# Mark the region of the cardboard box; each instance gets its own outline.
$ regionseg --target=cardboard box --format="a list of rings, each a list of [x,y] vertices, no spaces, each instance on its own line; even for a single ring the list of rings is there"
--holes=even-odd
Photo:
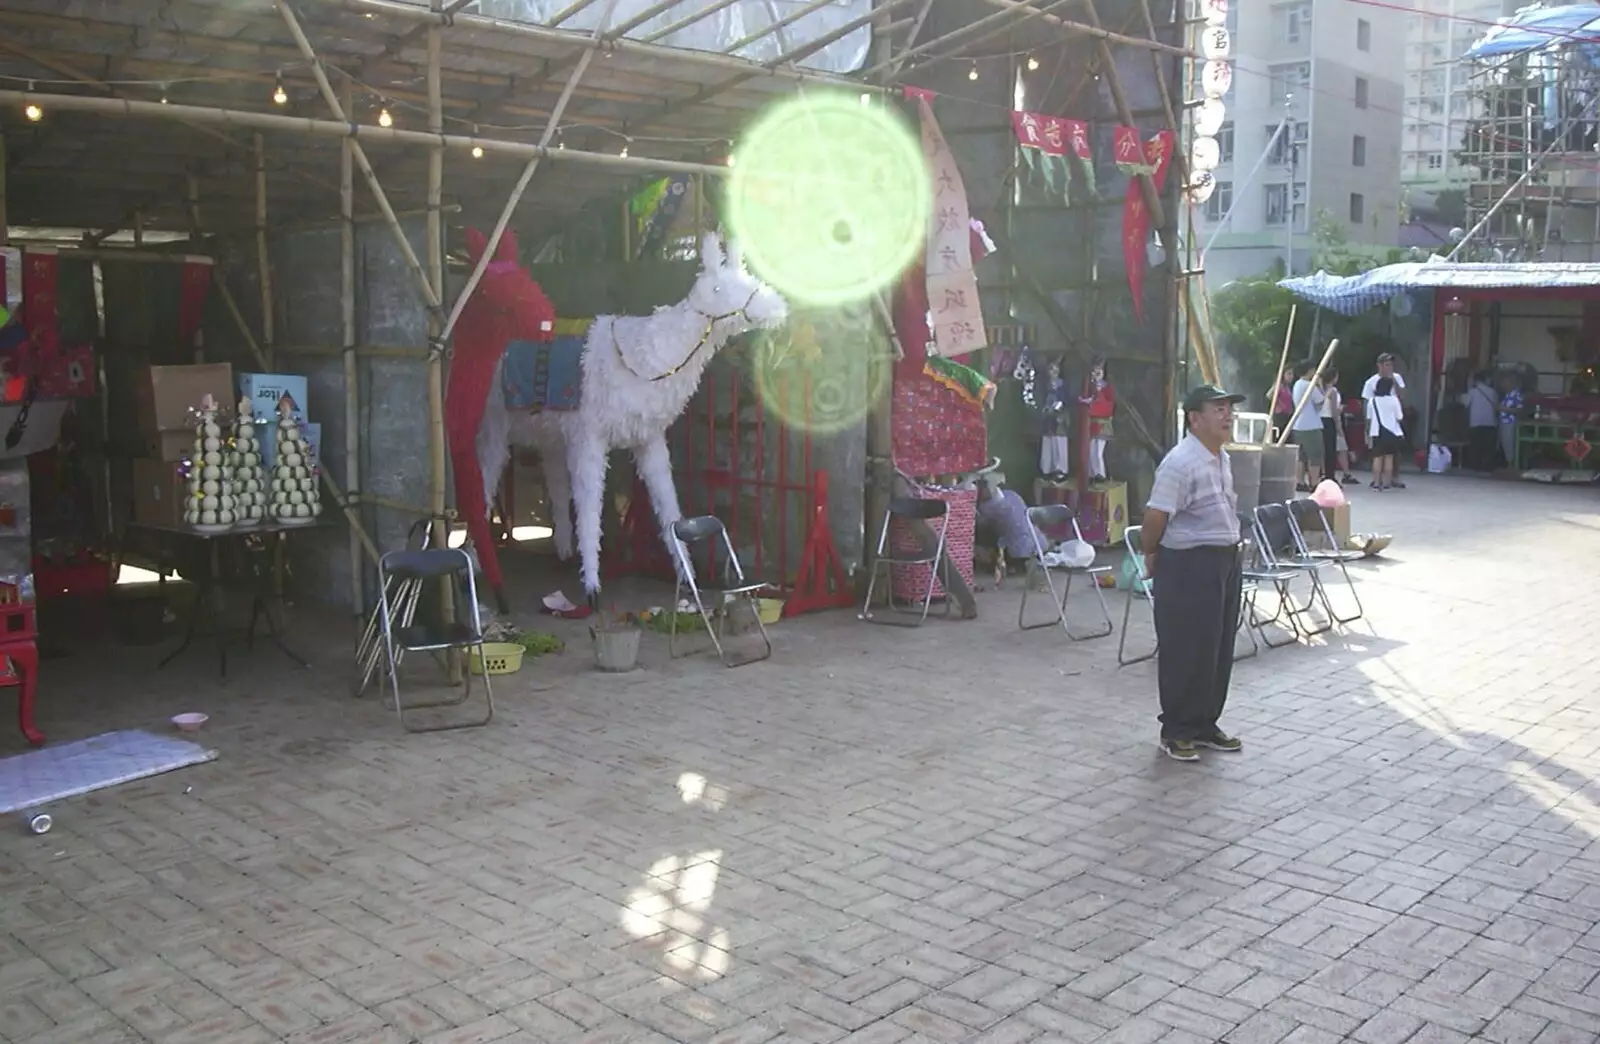
[[[1128,523],[1127,494],[1126,482],[1098,482],[1090,485],[1079,505],[1075,483],[1071,480],[1057,483],[1038,478],[1034,490],[1036,504],[1066,503],[1072,505],[1077,513],[1079,527],[1085,541],[1096,546],[1111,547],[1121,544]],[[1071,538],[1070,528],[1057,532],[1046,532],[1045,536],[1052,540],[1059,541]]]
[[[295,416],[303,423],[306,419],[308,380],[305,376],[286,374],[241,373],[237,376],[238,396],[250,399],[256,417],[263,417],[274,421],[278,419],[277,406],[281,397],[288,393],[295,405]]]
[[[1327,547],[1328,542],[1325,533],[1318,531],[1305,534],[1308,546],[1314,550],[1339,550],[1344,548],[1351,535],[1350,506],[1348,503],[1332,509],[1322,508],[1322,514],[1333,532],[1338,546],[1331,548]]]
[[[187,493],[187,482],[180,463],[157,458],[145,457],[132,460],[134,521],[154,525],[183,525],[183,503]]]
[[[136,386],[136,409],[140,435],[149,455],[168,461],[178,461],[192,449],[194,421],[189,411],[199,405],[208,393],[222,406],[227,407],[235,402],[231,364],[214,364],[145,367],[139,374]]]

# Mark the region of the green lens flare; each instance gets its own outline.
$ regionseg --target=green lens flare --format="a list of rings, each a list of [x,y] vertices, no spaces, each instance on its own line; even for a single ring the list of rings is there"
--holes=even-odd
[[[863,105],[854,95],[810,94],[781,102],[758,119],[736,151],[738,161],[727,186],[727,219],[752,271],[797,303],[830,305],[862,300],[891,283],[915,257],[923,241],[931,209],[931,183],[919,140],[898,116],[879,107]]]
[[[828,436],[861,424],[875,406],[888,395],[893,347],[870,311],[830,308],[794,313],[786,327],[759,335],[752,343],[749,363],[756,390],[769,413],[790,428]]]

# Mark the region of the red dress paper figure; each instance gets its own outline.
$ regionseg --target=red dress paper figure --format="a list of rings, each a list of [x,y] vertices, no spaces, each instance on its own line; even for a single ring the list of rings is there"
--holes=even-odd
[[[496,489],[491,483],[499,479],[510,453],[505,437],[487,439],[481,460],[479,438],[490,394],[501,395],[496,379],[502,355],[511,340],[548,341],[554,337],[555,310],[537,283],[519,263],[516,234],[507,231],[503,236],[473,295],[464,308],[453,335],[453,354],[445,405],[445,424],[455,487],[457,512],[465,519],[472,543],[501,610],[508,611],[495,544],[490,532],[488,514]],[[476,263],[487,247],[487,237],[476,228],[468,228],[466,238],[471,260]]]
[[[1079,402],[1084,406],[1087,417],[1088,451],[1088,474],[1091,479],[1099,481],[1109,478],[1105,463],[1105,445],[1112,435],[1116,398],[1114,387],[1106,377],[1106,361],[1104,355],[1096,355],[1093,360],[1091,370],[1085,381]]]

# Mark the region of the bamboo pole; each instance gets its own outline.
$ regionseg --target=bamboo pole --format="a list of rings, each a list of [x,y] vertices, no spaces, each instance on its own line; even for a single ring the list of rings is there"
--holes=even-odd
[[[348,348],[341,344],[281,344],[275,347],[278,355],[294,355],[328,357],[342,357],[349,349],[359,358],[386,358],[424,360],[429,355],[429,348],[356,344]]]
[[[9,242],[7,210],[6,177],[6,151],[4,134],[0,134],[0,246],[5,246]]]
[[[499,156],[524,159],[537,156],[541,159],[643,174],[684,173],[726,177],[732,172],[724,165],[595,152],[571,148],[557,149],[526,142],[450,134],[435,135],[426,132],[242,110],[134,101],[120,99],[10,90],[0,90],[0,106],[23,106],[34,102],[51,110],[88,112],[127,117],[204,122],[241,128],[294,133],[318,137],[351,138],[400,145],[431,147],[440,144],[453,151],[469,151],[476,147]]]
[[[438,312],[442,301],[432,282],[424,271],[362,147],[352,136],[350,142],[355,163],[360,169],[430,312]],[[339,121],[348,122],[346,111],[333,90],[322,64],[287,0],[274,1],[297,46],[308,63],[325,102]],[[434,117],[438,97],[439,61],[437,38],[430,38],[429,58],[430,131],[428,138],[436,141],[441,138],[441,121],[435,122]],[[439,200],[431,197],[429,206],[437,207]]]
[[[427,177],[427,212],[425,232],[429,310],[428,323],[431,350],[427,360],[427,387],[429,426],[429,519],[444,519],[447,502],[447,449],[444,416],[444,371],[445,317],[440,306],[444,298],[444,235],[441,212],[444,149],[442,143],[429,150]],[[441,76],[442,20],[427,30],[427,73],[428,123],[430,135],[443,135],[443,109]],[[453,586],[441,583],[438,592],[440,618],[447,627],[456,619]],[[457,650],[448,651],[445,658],[447,678],[452,685],[459,683],[464,664]],[[442,550],[448,546],[449,525],[429,525],[432,548]],[[430,7],[437,15],[442,9],[442,0],[430,0]],[[360,158],[355,141],[350,143],[353,158]],[[502,594],[500,609],[507,610]],[[283,0],[278,0],[283,10],[288,11]]]
[[[355,308],[355,222],[353,185],[354,163],[351,144],[347,141],[341,143],[340,168],[340,209],[342,366],[344,382],[344,416],[345,480],[348,504],[359,513],[362,502],[361,485],[360,393]],[[362,550],[356,528],[352,525],[349,537],[349,562],[351,574],[351,612],[358,617],[366,614],[364,564],[361,557]],[[351,101],[351,87],[347,80],[343,88],[343,101],[348,112]]]
[[[258,278],[261,302],[262,348],[269,368],[275,363],[275,313],[272,277],[267,237],[267,187],[264,140],[260,131],[251,136],[255,168],[255,232]]]
[[[192,171],[186,174],[186,208],[190,232],[190,244],[197,247],[201,244],[202,238],[199,187],[198,179]],[[198,365],[205,362],[204,334],[202,329],[196,331],[193,355],[193,362]]]
[[[1043,20],[1076,35],[1092,36],[1103,44],[1111,43],[1184,57],[1195,58],[1200,57],[1186,48],[1170,45],[1151,39],[1140,38],[1105,30],[1096,20],[1086,25],[1062,19],[1056,16],[1046,15]],[[982,0],[990,6],[1012,9],[1025,7],[1023,0]]]
[[[1298,301],[1291,302],[1291,311],[1284,338],[1283,346],[1275,378],[1270,390],[1268,398],[1268,412],[1271,413],[1276,402],[1278,392],[1281,387],[1297,315]]]
[[[1275,444],[1281,447],[1286,444],[1293,430],[1294,423],[1303,410],[1325,368],[1336,352],[1339,343],[1338,339],[1334,338],[1325,352],[1308,384],[1305,394],[1301,396],[1284,430]]]
[[[903,52],[898,59],[885,60],[859,73],[864,79],[871,78],[887,69],[957,40],[963,39],[982,29],[996,26],[969,43],[980,41],[998,33],[1011,31],[1018,23],[1036,18],[1052,10],[1079,0],[1059,0],[1048,2],[1042,7],[1032,7],[1034,0],[1026,0],[1014,9],[1008,8],[994,12]]]

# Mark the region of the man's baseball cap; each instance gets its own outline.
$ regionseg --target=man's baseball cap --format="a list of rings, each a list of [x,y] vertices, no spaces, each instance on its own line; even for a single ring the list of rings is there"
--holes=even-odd
[[[1379,355],[1376,360],[1378,364],[1388,363],[1392,363],[1396,361],[1396,357],[1393,353],[1385,352]]]
[[[1221,401],[1239,405],[1247,399],[1244,395],[1232,394],[1212,384],[1204,384],[1189,390],[1183,401],[1183,408],[1186,413],[1198,410],[1207,403]]]

